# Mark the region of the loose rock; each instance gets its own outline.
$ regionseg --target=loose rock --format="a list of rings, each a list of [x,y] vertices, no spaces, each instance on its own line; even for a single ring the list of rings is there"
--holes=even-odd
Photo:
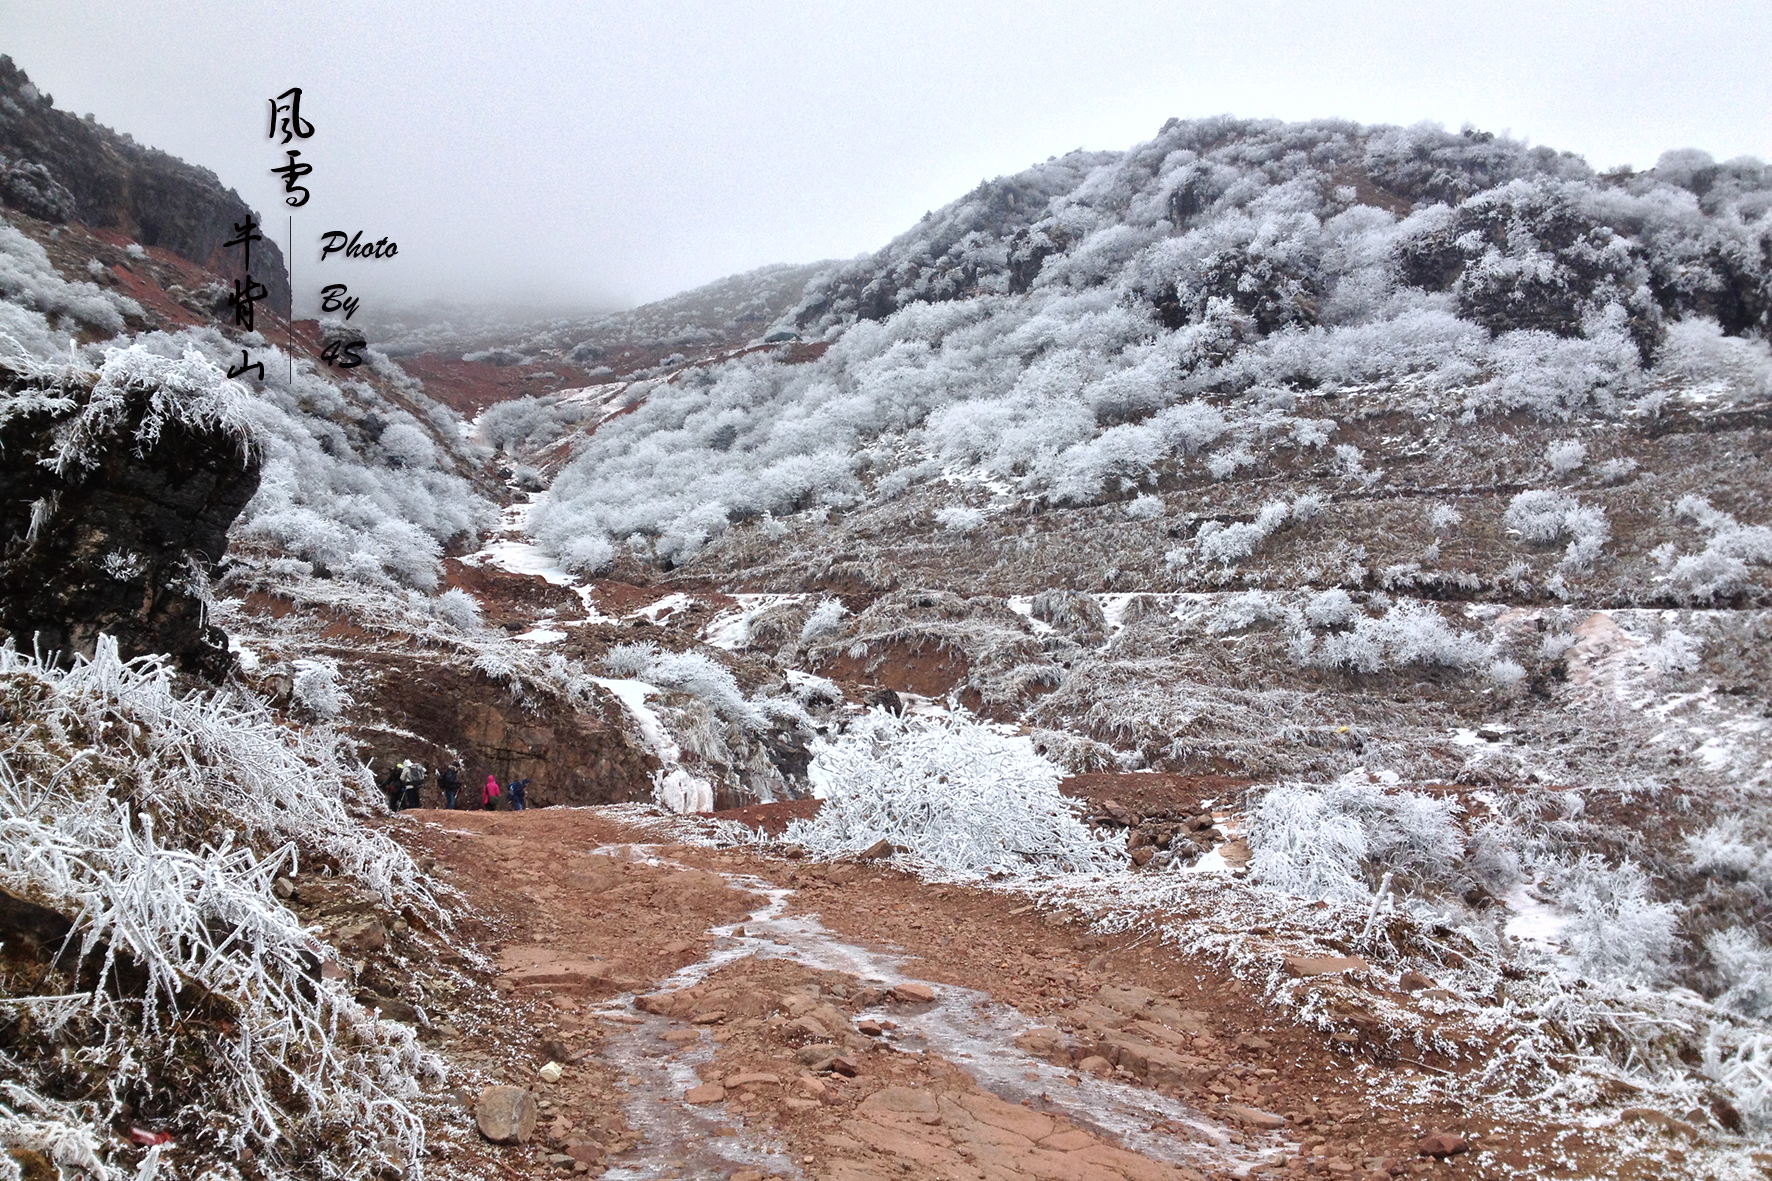
[[[526,1144],[534,1132],[538,1111],[534,1096],[524,1088],[505,1085],[491,1085],[482,1090],[475,1104],[475,1118],[480,1131],[490,1142],[502,1144]]]

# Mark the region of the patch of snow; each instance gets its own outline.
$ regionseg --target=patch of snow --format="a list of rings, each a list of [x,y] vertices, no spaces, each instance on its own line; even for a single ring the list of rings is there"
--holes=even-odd
[[[634,679],[592,677],[592,681],[613,693],[634,719],[644,743],[666,768],[656,776],[655,787],[659,803],[676,813],[711,811],[713,806],[713,786],[705,780],[692,774],[680,765],[681,749],[671,737],[658,716],[647,703],[647,697],[662,692],[656,685]]]

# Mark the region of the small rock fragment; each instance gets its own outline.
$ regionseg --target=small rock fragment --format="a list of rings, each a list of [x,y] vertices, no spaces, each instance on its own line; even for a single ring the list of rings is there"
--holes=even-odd
[[[717,1009],[699,1013],[693,1016],[691,1024],[700,1025],[708,1025],[717,1023],[725,1019],[727,1015],[727,1010]]]
[[[1412,993],[1425,989],[1435,987],[1433,980],[1420,972],[1413,970],[1407,970],[1400,976],[1398,984],[1402,990]]]
[[[1439,1157],[1444,1157],[1467,1151],[1468,1145],[1463,1137],[1456,1133],[1443,1131],[1430,1134],[1418,1142],[1417,1148],[1421,1155]]]
[[[554,1083],[559,1081],[563,1074],[563,1069],[558,1062],[550,1061],[539,1069],[538,1076],[543,1082]]]
[[[936,992],[929,986],[919,982],[903,982],[892,987],[891,996],[896,1000],[907,1003],[930,1003],[936,999]]]
[[[686,1092],[685,1101],[692,1105],[705,1105],[722,1102],[725,1098],[726,1092],[723,1085],[716,1083],[707,1083],[691,1088]]]

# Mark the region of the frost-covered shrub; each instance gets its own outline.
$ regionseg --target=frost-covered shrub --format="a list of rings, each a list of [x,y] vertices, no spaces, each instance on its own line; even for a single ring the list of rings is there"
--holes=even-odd
[[[1392,604],[1381,618],[1358,614],[1350,628],[1320,636],[1306,629],[1295,632],[1291,647],[1293,658],[1306,667],[1338,668],[1361,673],[1375,673],[1385,669],[1411,665],[1468,669],[1488,659],[1488,646],[1473,635],[1454,631],[1434,607],[1411,600],[1402,600]]]
[[[1589,853],[1557,872],[1552,888],[1558,903],[1573,913],[1560,939],[1577,970],[1596,980],[1654,981],[1664,973],[1676,950],[1678,913],[1674,905],[1653,900],[1647,874],[1635,863],[1628,860],[1612,868],[1597,855]]]
[[[1205,620],[1205,630],[1213,635],[1246,630],[1260,623],[1281,621],[1287,616],[1274,597],[1252,589],[1242,594],[1228,597],[1214,607]]]
[[[294,699],[314,717],[324,720],[335,719],[350,704],[350,698],[339,684],[336,667],[330,661],[297,661],[297,670],[292,679],[292,692]]]
[[[66,360],[67,336],[49,335],[44,317],[64,318],[75,323],[109,333],[123,332],[125,316],[142,317],[145,313],[137,302],[87,282],[69,283],[58,274],[43,247],[0,218],[0,298],[36,315],[36,323],[43,326],[33,331],[26,327],[32,321],[21,316],[22,344],[36,340],[48,345],[59,336],[61,359]],[[39,360],[53,360],[55,354],[37,349],[27,350]],[[8,326],[0,321],[0,330]]]
[[[833,597],[828,597],[821,600],[809,614],[800,632],[800,643],[805,644],[813,643],[840,630],[843,617],[847,612],[841,601]]]
[[[1336,587],[1313,595],[1304,608],[1305,617],[1313,625],[1320,628],[1340,627],[1350,623],[1360,613],[1347,592]]]
[[[1582,505],[1576,498],[1557,490],[1528,490],[1513,497],[1504,515],[1504,523],[1529,543],[1544,544],[1569,539],[1561,564],[1567,569],[1585,569],[1591,567],[1611,533],[1609,521],[1598,507]]]
[[[651,642],[615,646],[605,655],[605,666],[613,675],[645,681],[662,688],[675,690],[704,701],[722,718],[746,729],[759,730],[768,727],[767,711],[745,697],[732,673],[711,658],[699,652],[663,653]]]
[[[1758,933],[1739,927],[1733,927],[1713,934],[1704,942],[1724,991],[1715,999],[1718,1006],[1751,1018],[1760,1018],[1772,1013],[1772,950]]]
[[[1597,469],[1597,474],[1602,484],[1610,486],[1622,483],[1633,475],[1638,466],[1637,461],[1627,457],[1615,457],[1602,462]]]
[[[257,701],[234,694],[181,693],[170,670],[152,658],[124,663],[110,637],[100,637],[94,659],[60,671],[0,648],[0,692],[16,725],[0,758],[0,885],[70,919],[74,958],[89,954],[99,976],[66,995],[29,1003],[30,1028],[15,1022],[9,1037],[23,1043],[0,1092],[0,1142],[31,1122],[69,1138],[50,1154],[75,1167],[79,1143],[103,1143],[145,1110],[177,1141],[179,1170],[214,1161],[226,1172],[252,1150],[268,1177],[357,1177],[418,1170],[426,1154],[418,1084],[442,1078],[442,1065],[404,1024],[376,1020],[355,1001],[348,985],[315,970],[330,950],[274,895],[274,878],[319,863],[394,909],[413,908],[432,926],[442,921],[410,857],[390,838],[354,822],[346,806],[373,794],[372,782],[329,730],[287,731]]]
[[[969,506],[951,505],[942,508],[935,513],[935,521],[945,532],[968,533],[983,524],[986,515],[983,510]]]
[[[1449,882],[1464,850],[1464,839],[1456,820],[1456,803],[1403,790],[1390,790],[1352,776],[1328,786],[1289,784],[1270,789],[1252,806],[1247,840],[1252,851],[1251,872],[1263,884],[1304,898],[1353,901],[1367,899],[1385,874],[1391,874],[1398,884],[1418,891],[1423,884]]]
[[[1127,503],[1123,513],[1130,519],[1140,521],[1149,521],[1159,519],[1164,515],[1165,509],[1164,500],[1159,496],[1142,494]]]
[[[1687,836],[1685,842],[1694,869],[1702,873],[1720,875],[1726,878],[1751,881],[1764,892],[1772,893],[1772,851],[1761,842],[1749,838],[1740,817],[1727,817],[1713,823],[1701,832]]]
[[[990,727],[961,718],[939,721],[896,718],[879,709],[852,724],[841,740],[816,744],[810,777],[825,802],[813,819],[792,821],[783,837],[821,859],[860,852],[883,840],[908,850],[910,856],[944,874],[962,878],[1064,871],[1098,871],[1125,864],[1125,853],[1112,838],[1094,834],[1081,822],[1081,804],[1059,793],[1060,768],[1035,753],[1029,738],[1002,736]]]
[[[1561,478],[1580,468],[1585,464],[1587,456],[1586,446],[1578,440],[1563,440],[1551,443],[1547,448],[1545,455],[1546,463],[1554,477]]]
[[[1200,558],[1227,566],[1234,565],[1253,554],[1261,542],[1285,525],[1290,515],[1290,509],[1286,502],[1277,500],[1265,503],[1251,522],[1234,522],[1227,525],[1216,521],[1203,522],[1196,534],[1195,545]]]
[[[1688,602],[1708,602],[1733,596],[1745,588],[1750,578],[1748,566],[1772,564],[1772,526],[1742,526],[1733,515],[1714,508],[1706,498],[1687,494],[1677,501],[1673,510],[1675,519],[1697,525],[1711,534],[1705,550],[1673,559],[1668,576],[1669,584]],[[1670,558],[1678,550],[1668,550],[1665,555]]]
[[[482,613],[478,601],[466,591],[460,588],[453,588],[431,599],[431,610],[434,617],[447,626],[461,632],[473,632],[481,626]]]

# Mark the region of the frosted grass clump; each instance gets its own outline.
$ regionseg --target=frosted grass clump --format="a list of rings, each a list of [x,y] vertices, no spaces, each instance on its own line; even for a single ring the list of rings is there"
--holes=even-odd
[[[1689,494],[1681,497],[1674,506],[1673,514],[1676,520],[1696,525],[1711,535],[1704,550],[1672,560],[1668,581],[1687,602],[1704,603],[1732,596],[1745,588],[1750,578],[1749,565],[1772,565],[1772,526],[1743,526],[1732,514],[1713,507],[1707,498]],[[1677,550],[1668,550],[1670,559]]]
[[[1251,809],[1248,842],[1252,851],[1251,872],[1262,885],[1312,900],[1363,901],[1370,898],[1381,874],[1391,876],[1418,889],[1424,884],[1449,882],[1466,847],[1454,802],[1404,790],[1390,790],[1352,774],[1329,786],[1290,784],[1269,789]]]
[[[431,601],[430,608],[433,615],[438,621],[457,631],[470,633],[481,627],[482,613],[479,603],[470,593],[458,587],[444,592]]]
[[[808,616],[800,632],[801,644],[809,644],[837,632],[841,626],[841,621],[847,612],[841,601],[833,597],[828,597],[821,600]]]
[[[1585,464],[1587,456],[1586,446],[1578,440],[1562,440],[1551,443],[1546,449],[1545,458],[1548,467],[1555,478],[1562,478],[1579,469]]]
[[[965,878],[1106,870],[1125,866],[1125,852],[1114,840],[1096,835],[1079,819],[1081,805],[1058,792],[1061,769],[1036,753],[1029,738],[1003,736],[990,727],[959,717],[943,721],[895,717],[877,710],[854,722],[840,740],[817,743],[809,775],[825,802],[815,818],[791,822],[783,837],[822,860],[858,853],[883,840],[908,850],[908,856],[944,875]]]
[[[613,675],[640,680],[664,688],[679,691],[703,701],[725,720],[752,731],[767,729],[770,712],[745,697],[732,673],[706,655],[696,652],[674,653],[661,651],[651,641],[612,647],[605,657],[605,666]]]
[[[983,524],[986,516],[983,510],[969,506],[951,505],[938,510],[934,516],[935,521],[945,532],[969,533]]]
[[[1456,632],[1434,607],[1414,600],[1400,600],[1392,604],[1380,618],[1359,614],[1352,616],[1352,627],[1320,636],[1302,626],[1294,634],[1290,647],[1292,658],[1305,667],[1339,669],[1362,673],[1373,673],[1409,665],[1468,669],[1488,660],[1489,646],[1473,634]]]
[[[392,839],[354,823],[346,806],[374,793],[367,771],[350,764],[331,730],[286,730],[258,701],[225,692],[182,694],[158,657],[122,662],[112,638],[100,636],[95,656],[62,670],[0,647],[0,688],[13,722],[0,766],[0,886],[67,916],[73,925],[70,954],[103,965],[93,990],[32,1002],[31,1037],[49,1041],[5,1066],[11,1078],[0,1093],[0,1141],[29,1133],[55,1139],[57,1160],[80,1149],[80,1127],[102,1144],[130,1106],[153,1106],[181,1146],[236,1159],[250,1147],[273,1178],[314,1174],[348,1178],[417,1170],[425,1152],[419,1081],[441,1079],[442,1065],[404,1025],[376,1020],[353,999],[345,982],[325,978],[315,969],[328,951],[272,893],[274,878],[317,860],[376,894],[390,907],[414,907],[434,923],[443,921],[408,855]],[[78,1030],[78,1052],[47,1050],[70,1030]],[[224,1013],[231,1031],[218,1039],[211,1024]],[[181,1073],[161,1070],[168,1058],[184,1064]]]
[[[1529,490],[1515,495],[1504,514],[1504,521],[1508,528],[1518,531],[1524,542],[1546,544],[1569,539],[1561,565],[1566,569],[1578,570],[1590,568],[1611,535],[1610,525],[1601,508],[1581,504],[1576,498],[1557,490]]]
[[[1590,853],[1557,872],[1552,889],[1558,903],[1574,913],[1561,938],[1577,969],[1594,980],[1655,982],[1663,975],[1677,948],[1678,911],[1675,905],[1653,901],[1648,877],[1641,867],[1628,860],[1613,868],[1596,855]]]

